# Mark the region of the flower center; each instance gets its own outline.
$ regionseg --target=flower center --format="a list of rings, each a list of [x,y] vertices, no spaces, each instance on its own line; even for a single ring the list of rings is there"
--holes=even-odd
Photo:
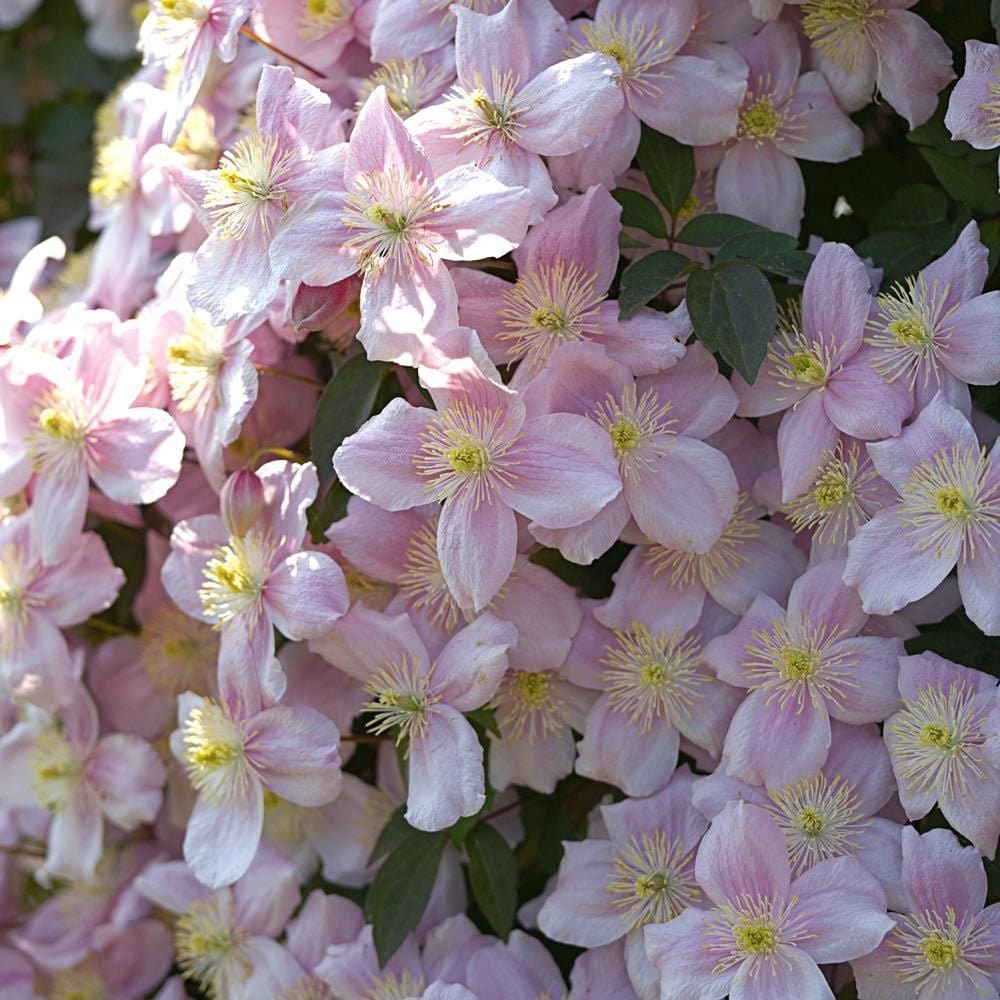
[[[929,965],[933,968],[939,970],[949,969],[955,964],[959,956],[959,950],[955,942],[948,940],[938,934],[932,934],[922,941],[920,947]]]
[[[887,326],[887,330],[893,335],[900,344],[911,346],[922,346],[931,342],[933,338],[933,331],[927,329],[918,319],[907,317],[890,322]]]
[[[448,79],[444,70],[438,66],[428,68],[421,56],[413,58],[391,60],[378,68],[360,87],[358,97],[361,105],[378,86],[385,86],[388,103],[399,116],[406,119],[440,94],[447,84]]]
[[[174,944],[177,963],[185,979],[194,980],[210,995],[217,995],[224,966],[230,963],[235,954],[246,973],[250,971],[250,964],[242,954],[246,936],[242,928],[232,925],[231,906],[227,905],[229,890],[224,890],[222,894],[217,894],[193,903],[188,911],[177,920],[174,931]]]
[[[550,683],[546,672],[534,672],[518,671],[514,679],[514,685],[519,699],[530,710],[536,710],[542,706],[549,697]]]
[[[228,545],[219,547],[205,567],[202,587],[198,592],[205,614],[221,624],[243,613],[252,611],[259,605],[270,570],[272,548],[256,531],[252,530],[242,537],[231,536]]]
[[[182,733],[184,763],[193,787],[213,800],[224,797],[227,791],[236,788],[240,782],[233,780],[232,766],[244,760],[244,738],[238,727],[221,706],[206,698],[199,707],[193,709],[186,718]]]
[[[945,486],[935,492],[935,501],[938,511],[945,517],[956,520],[967,520],[975,510],[974,504],[964,497],[959,489],[954,486]]]
[[[415,732],[420,733],[426,725],[426,710],[437,700],[428,696],[429,674],[420,671],[420,666],[415,659],[408,657],[399,663],[388,665],[378,670],[365,685],[365,690],[375,698],[361,707],[372,713],[373,718],[367,721],[367,729],[376,735],[384,733],[394,728],[398,729],[396,743],[401,743]]]
[[[594,419],[608,432],[618,460],[621,474],[636,482],[640,479],[644,468],[666,453],[670,443],[662,439],[675,435],[672,425],[677,422],[667,416],[672,408],[669,402],[661,402],[655,390],[649,387],[639,398],[636,387],[633,383],[626,386],[618,400],[609,394],[593,415]]]
[[[212,326],[204,316],[194,312],[186,321],[184,334],[167,349],[167,374],[173,397],[180,411],[189,411],[208,403],[224,358],[222,343],[224,335],[224,328]]]
[[[823,383],[826,377],[826,370],[815,351],[799,351],[788,356],[788,372],[792,378],[801,383],[817,385]]]
[[[166,16],[179,21],[187,20],[202,23],[207,19],[209,11],[203,0],[160,0],[160,9]]]
[[[566,55],[573,57],[592,51],[600,52],[616,60],[621,70],[623,87],[630,91],[650,97],[661,94],[662,67],[674,54],[662,40],[659,27],[636,18],[614,15],[598,17],[597,22],[581,24],[583,40],[575,39]]]
[[[813,838],[819,837],[823,834],[826,824],[824,819],[815,808],[809,807],[801,809],[798,815],[797,820],[799,826],[806,835]]]
[[[305,0],[304,7],[300,20],[299,36],[305,39],[311,41],[347,22],[351,15],[352,11],[343,0]]]
[[[469,443],[449,449],[446,453],[447,459],[453,470],[457,473],[465,475],[482,472],[489,467],[490,458],[486,449],[480,444]]]
[[[776,136],[783,120],[782,114],[774,108],[770,95],[764,95],[755,101],[742,113],[739,124],[741,132],[750,137],[757,139],[770,139]]]
[[[791,646],[785,646],[780,649],[780,657],[784,675],[791,679],[799,681],[813,677],[819,669],[821,662],[821,658],[817,650]]]
[[[816,486],[814,493],[815,501],[821,511],[826,512],[831,508],[840,505],[850,496],[851,488],[845,476],[834,473]]]
[[[400,591],[408,597],[414,608],[425,610],[432,622],[449,633],[453,632],[461,620],[462,614],[444,579],[437,551],[436,525],[435,521],[423,525],[410,536],[404,558],[404,570],[397,581]]]
[[[549,671],[534,671],[508,670],[503,679],[492,704],[496,711],[498,722],[504,739],[515,740],[526,738],[532,745],[539,739],[547,739],[563,732],[567,727],[566,712],[569,706],[553,687]]]
[[[122,136],[116,136],[99,147],[96,155],[93,175],[89,185],[89,194],[104,208],[109,208],[135,189],[134,162],[136,144],[135,140]]]
[[[616,455],[620,458],[637,447],[642,438],[642,433],[640,428],[634,421],[620,420],[608,427],[608,432],[611,438]]]
[[[777,928],[770,920],[761,918],[736,925],[733,930],[737,948],[747,956],[760,955],[771,955],[777,950],[780,940]]]
[[[291,172],[291,151],[280,150],[277,137],[256,131],[237,142],[233,150],[223,154],[219,170],[215,171],[203,204],[215,224],[214,234],[223,239],[239,239],[249,234],[253,238],[269,238],[280,218],[289,207],[285,186]]]
[[[921,727],[919,739],[920,745],[928,748],[933,747],[947,751],[955,750],[960,745],[956,740],[954,732],[946,725],[940,722],[931,722]]]
[[[205,679],[216,664],[218,653],[218,636],[210,627],[167,605],[161,605],[144,625],[140,637],[140,661],[144,670],[160,690],[173,697],[187,690],[198,691],[204,687]]]
[[[873,0],[809,0],[802,7],[802,28],[815,48],[840,69],[850,72],[858,67],[865,53],[865,47],[870,45],[870,36],[875,22],[883,16],[885,10],[872,10]]]
[[[40,734],[30,756],[33,769],[33,788],[40,803],[54,814],[63,808],[83,778],[82,764],[73,746],[62,733],[52,729]]]

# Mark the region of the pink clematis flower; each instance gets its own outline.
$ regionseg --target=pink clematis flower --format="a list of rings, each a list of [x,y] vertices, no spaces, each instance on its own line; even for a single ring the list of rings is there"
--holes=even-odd
[[[897,789],[888,752],[877,725],[852,726],[832,719],[830,751],[821,770],[783,787],[766,790],[728,776],[722,768],[696,782],[692,794],[694,805],[711,820],[730,802],[740,799],[762,807],[776,820],[784,834],[793,874],[798,876],[822,861],[838,857],[855,857],[880,881],[891,906],[898,906],[903,898],[901,878],[900,823],[878,814],[886,808]]]
[[[606,551],[622,533],[631,516],[649,538],[666,547],[704,554],[717,542],[736,508],[739,487],[726,455],[702,441],[725,425],[735,409],[736,397],[718,370],[714,357],[698,344],[691,344],[678,364],[660,374],[634,379],[629,368],[611,359],[598,344],[578,343],[559,347],[546,368],[524,391],[530,413],[575,413],[585,415],[613,447],[623,491],[610,504],[583,524],[560,526],[537,523],[530,530],[541,543],[558,548],[566,558],[585,565]]]
[[[1000,145],[1000,46],[968,39],[965,43],[965,70],[952,92],[945,118],[945,124],[955,140],[969,142],[975,149],[992,149]]]
[[[974,847],[962,847],[952,831],[937,828],[920,835],[913,827],[903,829],[903,875],[906,897],[895,916],[896,924],[874,951],[851,961],[860,997],[906,1000],[913,996],[947,998],[951,1000],[987,1000],[998,996],[997,980],[1000,976],[1000,903],[983,908],[987,897],[987,876]]]
[[[831,561],[812,567],[792,586],[786,611],[766,595],[759,595],[735,630],[708,643],[703,655],[722,681],[751,691],[734,716],[724,743],[723,760],[728,774],[773,789],[813,776],[824,764],[831,742],[830,717],[854,725],[882,721],[899,706],[896,676],[903,641],[893,638],[858,635],[868,619],[855,592],[842,584],[843,561]],[[795,747],[795,752],[775,752],[775,746]]]
[[[511,187],[523,187],[531,192],[534,211],[531,221],[536,222],[558,202],[542,156],[573,154],[606,131],[623,106],[620,69],[615,59],[601,52],[591,52],[558,62],[538,73],[533,67],[526,26],[518,0],[512,0],[498,13],[489,16],[455,5],[457,84],[445,99],[412,115],[406,126],[424,146],[438,171],[462,163],[474,163]]]
[[[1000,346],[995,332],[1000,321],[1000,292],[981,293],[989,274],[988,251],[981,241],[976,221],[969,222],[946,254],[920,271],[918,275],[878,296],[876,310],[869,322],[866,342],[874,348],[872,363],[875,371],[891,382],[899,381],[914,392],[916,411],[923,409],[940,389],[948,401],[969,416],[971,405],[967,384],[992,385],[1000,381]]]
[[[223,157],[217,171],[170,171],[173,180],[191,201],[209,236],[196,252],[188,296],[192,306],[203,308],[219,326],[268,306],[279,290],[279,281],[268,260],[268,247],[283,217],[299,200],[308,199],[336,183],[346,156],[345,144],[326,146],[331,107],[329,97],[285,67],[265,66],[257,90],[255,129],[237,142]]]
[[[876,470],[899,492],[898,502],[879,511],[868,524],[862,526],[849,544],[844,580],[857,588],[866,612],[887,615],[930,593],[958,564],[958,584],[968,616],[987,634],[1000,634],[1000,604],[995,600],[1000,579],[1000,559],[996,553],[1000,535],[1000,469],[995,468],[1000,444],[985,454],[969,421],[939,393],[900,437],[867,446]]]
[[[264,464],[257,473],[242,471],[229,478],[221,499],[221,516],[205,515],[180,522],[171,533],[172,552],[163,565],[162,578],[167,593],[185,613],[220,628],[219,686],[224,698],[242,689],[252,676],[270,698],[281,696],[281,677],[268,674],[274,662],[274,625],[288,638],[303,639],[321,636],[348,607],[347,587],[338,565],[324,553],[301,550],[306,530],[306,510],[315,498],[318,484],[314,467],[280,461]]]
[[[797,236],[804,212],[805,186],[796,159],[838,163],[862,153],[863,133],[840,109],[823,75],[815,71],[800,76],[801,54],[795,30],[788,22],[773,22],[752,37],[733,43],[733,47],[746,61],[750,69],[747,92],[742,104],[736,138],[725,145],[716,179],[715,196],[720,211],[747,218],[767,228]]]
[[[101,858],[105,817],[126,831],[153,820],[161,806],[165,770],[154,749],[144,740],[129,734],[115,733],[100,737],[97,713],[93,701],[82,686],[76,685],[55,718],[41,711],[29,716],[0,739],[0,764],[5,776],[0,798],[6,806],[42,806],[52,812],[45,868],[54,875],[82,881],[91,879]]]
[[[253,688],[244,691],[239,699],[223,697],[221,703],[186,692],[178,700],[178,728],[170,738],[175,757],[184,764],[198,797],[186,829],[183,855],[199,881],[214,888],[231,884],[243,876],[257,851],[264,823],[264,790],[300,806],[320,806],[334,800],[340,789],[339,730],[327,716],[306,706],[264,708]]]
[[[819,250],[804,285],[801,312],[790,311],[782,317],[756,381],[751,387],[735,372],[731,381],[739,398],[738,415],[752,417],[786,411],[777,435],[783,499],[786,503],[809,488],[823,464],[823,455],[834,450],[839,432],[867,441],[898,435],[913,405],[909,389],[900,383],[885,382],[872,366],[872,348],[863,347],[866,324],[872,303],[868,273],[862,260],[845,244],[825,243]]]
[[[336,473],[351,491],[387,510],[406,510],[434,500],[444,500],[437,533],[437,550],[444,579],[460,607],[481,610],[497,595],[515,565],[517,550],[516,511],[551,529],[569,527],[592,518],[621,492],[609,439],[594,425],[576,414],[556,413],[525,419],[525,405],[519,395],[485,376],[469,358],[446,362],[439,370],[422,369],[422,378],[438,408],[437,412],[395,399],[357,433],[347,438],[334,455]]]
[[[263,844],[245,874],[233,885],[213,890],[200,883],[184,861],[171,861],[152,865],[136,879],[136,889],[159,907],[177,915],[174,927],[174,952],[183,976],[201,990],[215,997],[243,997],[246,984],[256,965],[266,963],[274,939],[281,935],[300,900],[300,891],[293,864],[269,845]]]
[[[361,328],[357,336],[371,358],[416,365],[431,341],[430,329],[448,330],[457,324],[455,287],[444,261],[503,256],[523,239],[532,211],[532,197],[525,188],[510,188],[479,168],[468,164],[437,174],[423,149],[390,106],[384,86],[377,88],[367,100],[357,119],[342,169],[317,195],[289,211],[271,245],[270,262],[277,275],[319,286],[330,285],[360,271],[364,279],[361,295]]]
[[[457,268],[451,273],[459,293],[459,318],[463,324],[476,330],[492,361],[499,365],[520,363],[511,385],[521,389],[531,377],[535,376],[561,344],[580,341],[597,341],[613,359],[630,367],[635,375],[650,375],[671,367],[683,354],[690,327],[685,310],[667,314],[645,310],[628,320],[619,320],[617,303],[606,299],[618,265],[621,206],[603,188],[595,186],[548,213],[543,221],[532,228],[513,254],[519,277],[513,285],[483,271]]]
[[[695,866],[696,880],[715,908],[704,910],[690,907],[668,923],[648,926],[645,931],[646,953],[660,974],[660,996],[665,1000],[720,1000],[728,994],[732,1000],[751,1000],[762,997],[808,997],[812,1000],[832,1000],[833,994],[817,964],[851,960],[872,951],[894,924],[886,914],[884,893],[876,880],[852,857],[823,861],[793,881],[779,825],[757,806],[741,802],[729,804],[715,820],[699,847]]]
[[[466,993],[438,994],[439,1000],[505,1000],[511,996],[560,998],[566,996],[563,978],[552,955],[540,940],[520,930],[513,930],[506,942],[484,942],[470,954],[463,980],[470,988]],[[429,989],[423,996],[428,1000],[432,1000]]]
[[[955,77],[950,49],[941,37],[921,18],[908,10],[917,0],[850,0],[832,5],[824,0],[785,0],[802,8],[802,30],[811,43],[816,64],[826,77],[840,105],[848,112],[856,111],[870,102],[876,90],[914,129],[928,120],[936,109],[938,93]]]
[[[624,938],[627,965],[637,990],[649,980],[654,988],[658,977],[650,967],[644,951],[643,927],[670,921],[688,907],[703,905],[704,897],[695,879],[695,853],[709,822],[691,806],[691,793],[694,777],[686,766],[678,770],[665,788],[651,797],[628,799],[616,805],[600,806],[600,814],[609,836],[565,843],[555,889],[546,899],[538,915],[538,926],[548,938],[584,947],[603,946]]]
[[[322,641],[322,654],[343,671],[363,682],[374,698],[365,707],[372,715],[367,727],[378,734],[396,729],[398,743],[406,740],[409,775],[406,818],[411,825],[421,830],[445,830],[461,817],[475,814],[486,800],[482,748],[473,728],[461,714],[482,707],[494,696],[507,668],[507,651],[517,640],[516,628],[487,612],[456,633],[433,658],[405,614],[390,616],[356,605]]]
[[[974,843],[982,855],[994,858],[1000,833],[1000,761],[991,761],[987,745],[994,724],[988,719],[997,697],[997,678],[928,653],[900,658],[899,687],[904,706],[885,722],[885,739],[899,787],[900,799],[908,817],[913,821],[926,815],[937,801],[948,823]]]
[[[9,349],[0,363],[0,379],[5,387],[0,399],[6,433],[0,460],[0,495],[11,496],[26,486],[34,473],[33,509],[36,541],[44,563],[66,559],[83,527],[90,479],[109,499],[128,504],[149,504],[161,498],[178,479],[185,439],[173,419],[163,411],[133,405],[143,388],[144,371],[130,360],[116,316],[104,310],[75,312],[74,321],[81,334],[70,343],[68,356],[62,360],[26,346]]]
[[[74,541],[69,556],[46,567],[41,558],[32,522],[38,511],[28,511],[0,525],[0,686],[52,709],[70,694],[75,676],[69,648],[61,629],[76,625],[111,605],[125,581],[125,575],[112,563],[103,540],[95,533],[83,533]]]
[[[747,65],[737,53],[720,45],[692,40],[692,35],[701,13],[697,0],[674,0],[666,6],[657,0],[599,0],[593,20],[579,19],[569,22],[567,56],[597,51],[612,55],[619,62],[625,105],[608,130],[580,153],[551,159],[550,165],[554,178],[565,186],[578,188],[600,183],[613,186],[614,178],[628,167],[638,146],[641,122],[688,145],[706,145],[723,142],[736,134],[740,109],[747,87]]]
[[[66,245],[59,237],[50,237],[27,250],[14,269],[7,286],[0,294],[0,346],[5,346],[13,341],[22,324],[32,324],[41,319],[43,312],[42,304],[33,292],[50,260],[62,260],[66,252]],[[2,226],[11,226],[15,223],[6,223]],[[13,234],[7,237],[13,242]],[[0,235],[5,235],[1,227]]]
[[[164,125],[164,142],[171,143],[176,139],[204,81],[213,53],[224,63],[232,61],[236,54],[239,31],[253,9],[255,0],[155,0],[140,29],[139,44],[145,62],[155,62],[168,65],[181,61],[172,92],[172,98]]]

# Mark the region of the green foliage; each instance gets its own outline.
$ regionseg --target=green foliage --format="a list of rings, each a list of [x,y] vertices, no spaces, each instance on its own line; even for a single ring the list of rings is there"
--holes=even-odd
[[[621,221],[623,226],[638,228],[657,238],[666,239],[668,234],[662,213],[652,201],[641,193],[625,188],[618,188],[611,192],[622,207]]]
[[[700,266],[676,251],[662,250],[653,252],[629,265],[622,273],[619,298],[619,308],[623,318],[628,318],[662,292],[679,277]]]
[[[505,940],[513,927],[517,903],[517,869],[513,852],[504,839],[495,829],[487,824],[481,823],[474,827],[465,839],[465,848],[469,863],[469,881],[475,901],[495,932]]]
[[[672,216],[677,216],[691,192],[695,178],[694,150],[643,125],[637,158],[654,194]]]
[[[748,263],[735,261],[718,263],[713,268],[696,270],[688,279],[687,296],[688,309],[696,335],[709,350],[716,351],[749,382],[753,382],[767,349],[767,345],[774,332],[776,319],[776,301],[770,285],[760,270]]]

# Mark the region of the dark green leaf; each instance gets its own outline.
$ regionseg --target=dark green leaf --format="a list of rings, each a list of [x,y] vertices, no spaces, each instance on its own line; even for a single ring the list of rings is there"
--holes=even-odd
[[[385,363],[368,361],[364,355],[357,355],[346,362],[327,385],[319,399],[310,436],[311,459],[317,469],[321,487],[334,478],[332,459],[335,451],[346,437],[356,432],[371,414],[381,381],[390,369]]]
[[[413,829],[405,819],[406,804],[399,807],[392,813],[380,832],[368,860],[368,864],[372,864],[399,846],[407,837]]]
[[[347,505],[352,494],[338,481],[334,481],[324,495],[310,506],[307,511],[307,523],[312,541],[316,544],[321,544],[326,540],[325,533],[330,525],[346,516],[347,510]]]
[[[498,935],[506,939],[513,926],[517,901],[517,871],[513,852],[501,835],[491,826],[481,823],[465,837],[465,848],[469,861],[470,884],[476,901],[484,915]]]
[[[987,247],[989,253],[989,275],[993,274],[1000,259],[1000,220],[990,220],[979,225],[981,242]]]
[[[607,552],[590,564],[582,565],[567,561],[557,549],[545,548],[537,550],[529,556],[529,561],[537,565],[543,566],[569,585],[579,589],[585,596],[593,598],[605,598],[610,596],[612,589],[611,575],[616,571],[632,547],[622,542],[616,542]]]
[[[677,238],[677,242],[686,245],[704,247],[719,247],[732,237],[743,233],[755,231],[762,232],[767,231],[763,227],[742,218],[720,213],[713,213],[695,217],[683,228]]]
[[[716,351],[750,383],[754,381],[775,327],[776,305],[773,290],[761,271],[749,264],[734,261],[713,269],[696,271],[689,277],[687,289],[687,305],[696,335],[709,350]]]
[[[922,627],[921,634],[905,641],[906,651],[912,655],[926,651],[931,651],[950,660],[995,676],[1000,676],[1000,637],[986,637],[974,624],[961,609],[941,622]]]
[[[880,208],[876,214],[873,225],[873,229],[891,229],[918,226],[924,226],[947,219],[948,203],[947,197],[939,187],[928,184],[914,184],[901,187],[889,201]]]
[[[984,859],[984,864],[987,875],[987,894],[986,905],[990,906],[1000,901],[1000,859],[994,860]]]
[[[643,125],[637,158],[655,195],[673,216],[677,215],[690,194],[695,178],[694,150]]]
[[[1000,42],[1000,0],[991,0],[989,12],[990,16],[990,22],[995,31],[998,42]]]
[[[620,248],[640,249],[647,248],[649,244],[633,238],[623,232],[619,234],[618,244]]]
[[[485,731],[492,733],[498,737],[500,736],[500,731],[495,716],[495,710],[486,706],[466,713],[466,717],[473,725],[481,728]]]
[[[947,193],[973,210],[993,214],[1000,213],[1000,194],[998,190],[998,176],[996,163],[974,164],[963,158],[950,157],[935,149],[921,148],[920,152]]]
[[[858,992],[856,983],[852,981],[843,986],[836,995],[836,1000],[858,1000]]]
[[[623,318],[627,318],[665,289],[676,279],[690,269],[694,269],[700,266],[675,251],[662,250],[653,252],[629,265],[622,273],[619,300],[619,308]]]
[[[927,226],[878,232],[858,243],[855,248],[861,257],[871,257],[876,265],[884,269],[886,282],[896,281],[915,272],[948,249],[958,235],[959,227],[955,222],[948,221]]]
[[[384,966],[419,922],[431,894],[441,856],[448,839],[444,833],[426,833],[414,830],[392,851],[375,876],[366,901],[365,914],[367,920],[373,924],[373,939],[380,966]]]
[[[812,255],[799,250],[795,239],[785,234],[768,231],[755,231],[736,235],[725,242],[716,254],[715,263],[740,260],[747,261],[766,271],[788,277],[805,278],[813,259]]]
[[[610,193],[622,207],[621,221],[623,226],[639,228],[655,237],[666,239],[667,229],[661,212],[651,200],[640,193],[626,188],[618,188]]]

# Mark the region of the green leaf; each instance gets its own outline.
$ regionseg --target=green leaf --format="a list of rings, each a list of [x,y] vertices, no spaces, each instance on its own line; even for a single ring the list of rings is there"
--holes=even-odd
[[[998,176],[996,163],[974,164],[963,158],[950,157],[936,149],[921,147],[920,152],[947,193],[957,200],[967,205],[974,211],[995,214],[1000,213],[1000,194],[998,190]]]
[[[506,939],[513,927],[517,901],[517,870],[513,852],[501,835],[491,826],[481,823],[472,830],[465,839],[465,848],[469,861],[469,877],[473,895],[484,915],[498,935]]]
[[[365,917],[373,926],[373,939],[380,966],[384,966],[419,922],[431,894],[441,856],[448,839],[445,833],[429,833],[413,830],[390,854],[375,876],[366,901]]]
[[[696,335],[709,350],[716,351],[751,384],[754,380],[776,325],[776,305],[773,291],[768,281],[758,269],[746,262],[723,263],[717,268],[696,271],[688,278],[687,305]]]
[[[805,278],[812,263],[813,256],[797,249],[797,242],[793,237],[780,233],[768,231],[754,231],[736,235],[725,242],[715,256],[715,265],[727,261],[743,260],[749,262],[766,271],[788,277]]]
[[[885,269],[885,282],[893,282],[912,274],[946,251],[951,246],[958,234],[959,225],[951,220],[929,226],[885,231],[873,234],[857,244],[854,248],[861,257],[871,257],[876,265]]]
[[[485,731],[493,734],[498,737],[501,735],[495,715],[495,710],[489,707],[483,707],[465,713],[466,717],[470,723],[481,728]]]
[[[672,216],[676,216],[683,206],[693,187],[696,172],[693,149],[678,142],[643,125],[637,156],[639,164],[644,172],[653,192]]]
[[[391,369],[384,362],[371,362],[363,355],[357,355],[346,362],[326,386],[318,401],[310,437],[311,458],[317,470],[322,488],[334,478],[332,460],[333,454],[346,437],[356,432],[370,416],[382,380]]]
[[[323,496],[315,501],[307,510],[307,525],[310,533],[310,537],[314,544],[321,544],[326,541],[325,532],[330,525],[346,516],[348,503],[352,494],[338,481],[334,481]]]
[[[368,860],[368,864],[372,864],[400,845],[413,829],[405,819],[406,804],[400,806],[392,813],[380,832]]]
[[[721,213],[712,213],[695,217],[684,227],[676,238],[677,242],[688,246],[711,247],[719,247],[732,237],[747,232],[766,232],[765,228],[747,220],[734,216]]]
[[[981,241],[987,248],[989,252],[989,275],[992,276],[1000,259],[1000,220],[991,220],[980,224],[980,235]]]
[[[648,248],[649,244],[633,238],[623,232],[619,234],[618,244],[620,248],[633,249],[643,249]]]
[[[900,188],[887,203],[882,206],[876,213],[872,228],[878,230],[924,226],[943,221],[947,218],[949,200],[940,187],[928,184],[912,184]]]
[[[622,207],[621,222],[623,226],[639,228],[653,236],[663,239],[667,238],[667,229],[661,212],[651,200],[640,193],[626,188],[618,188],[610,193]]]
[[[619,298],[619,308],[623,318],[627,318],[665,289],[681,275],[700,266],[686,257],[674,251],[656,251],[630,264],[622,273]]]
[[[611,577],[625,559],[631,547],[622,542],[616,542],[607,552],[590,564],[582,565],[566,560],[558,550],[550,548],[538,549],[529,556],[529,561],[547,569],[570,586],[577,588],[586,596],[592,598],[605,598],[610,596],[613,588]]]

